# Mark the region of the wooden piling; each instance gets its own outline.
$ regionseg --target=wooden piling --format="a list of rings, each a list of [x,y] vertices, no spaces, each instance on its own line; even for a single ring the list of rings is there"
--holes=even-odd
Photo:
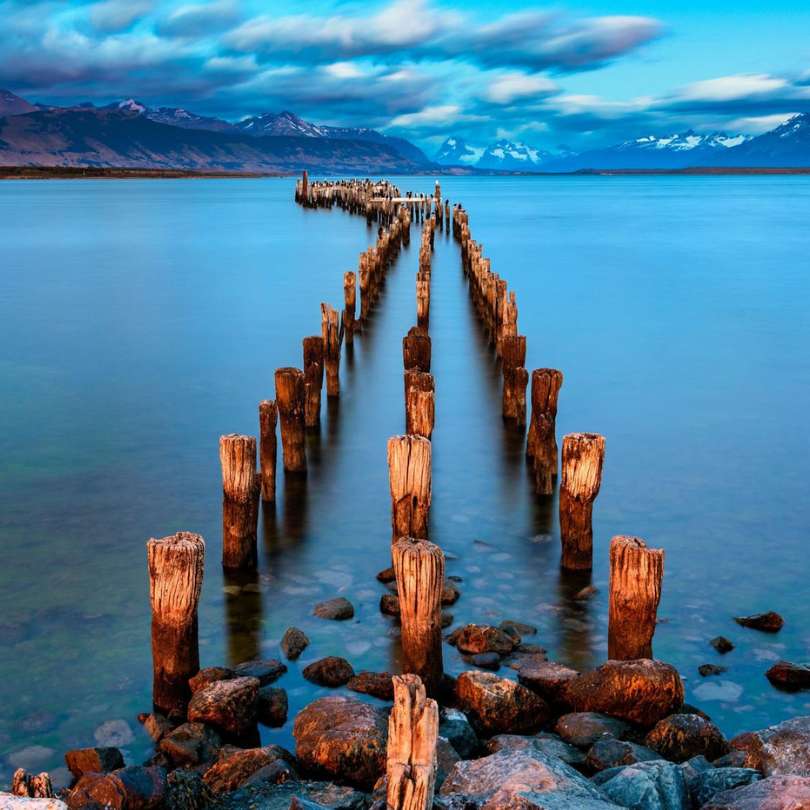
[[[403,340],[403,358],[405,370],[416,370],[424,372],[430,372],[431,364],[431,339],[423,327],[415,326],[410,329],[407,335]]]
[[[439,724],[439,713],[436,701],[427,697],[425,688],[418,676],[408,674],[393,677],[394,689],[394,704],[389,716],[386,776],[386,810],[431,810],[433,804],[437,764],[437,748]]]
[[[609,616],[608,635],[608,658],[619,660],[629,660],[653,657],[652,643],[657,619],[657,610],[660,600],[664,561],[664,549],[649,549],[641,538],[629,536],[616,536],[611,540],[610,551]]]
[[[205,543],[200,535],[187,532],[181,532],[161,539],[151,538],[147,544],[147,555],[152,618],[153,702],[155,708],[165,715],[184,716],[190,694],[188,679],[199,671],[197,610],[204,572]]]
[[[276,428],[278,411],[274,400],[265,400],[259,403],[259,413],[260,435],[259,455],[261,486],[261,499],[265,502],[274,502],[276,489],[276,469],[277,447]]]
[[[392,502],[392,543],[401,537],[427,538],[429,513],[431,498],[431,442],[423,437],[412,435],[390,437],[388,441],[387,450],[390,490]]]
[[[341,343],[343,339],[343,322],[337,311],[329,304],[321,303],[322,319],[322,334],[324,350],[326,377],[326,388],[328,397],[338,397],[340,392],[339,370]]]
[[[349,271],[344,273],[344,313],[343,320],[347,345],[352,343],[355,330],[356,292],[356,277],[354,272]]]
[[[527,454],[534,469],[535,477],[535,487],[537,494],[549,495],[553,493],[553,481],[558,469],[558,451],[556,439],[556,419],[559,393],[563,380],[563,373],[555,369],[534,369],[531,376],[532,383],[531,390],[532,412],[527,441]]]
[[[571,570],[590,570],[592,566],[592,547],[593,543],[592,520],[593,503],[600,489],[604,456],[605,440],[603,436],[590,433],[576,433],[565,436],[563,440],[562,467],[560,494],[560,523],[562,550],[562,567]]]
[[[416,282],[417,316],[417,326],[427,329],[429,323],[430,303],[430,279],[429,274],[424,274],[420,273]]]
[[[404,372],[405,388],[406,434],[419,435],[431,439],[435,418],[435,382],[431,374],[414,370]]]
[[[256,476],[256,439],[252,436],[231,434],[220,437],[219,450],[223,484],[223,542],[222,563],[225,568],[233,569],[253,567],[256,562],[256,541],[258,514],[258,500],[259,488]]]
[[[502,412],[504,419],[511,420],[521,427],[526,424],[526,399],[525,394],[528,381],[528,373],[524,367],[526,352],[526,337],[521,335],[505,336],[501,344],[502,358],[503,390],[502,395]]]
[[[287,472],[306,472],[305,435],[305,374],[299,369],[287,367],[276,369],[275,374],[276,403],[278,408],[282,444],[283,466]]]
[[[305,395],[304,418],[306,427],[315,427],[319,424],[321,405],[321,393],[323,385],[324,369],[324,341],[321,335],[303,337],[303,364],[305,387]]]

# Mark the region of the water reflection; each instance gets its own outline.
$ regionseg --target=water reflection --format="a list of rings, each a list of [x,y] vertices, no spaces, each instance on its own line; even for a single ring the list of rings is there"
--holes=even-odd
[[[587,669],[591,664],[591,653],[593,641],[592,634],[591,600],[582,592],[592,584],[592,573],[588,571],[568,571],[560,569],[558,584],[558,605],[560,610],[556,625],[557,641],[556,646],[560,660],[577,669]]]
[[[224,603],[228,661],[231,666],[260,657],[261,650],[262,602],[261,588],[258,570],[252,571],[223,571],[225,599]]]

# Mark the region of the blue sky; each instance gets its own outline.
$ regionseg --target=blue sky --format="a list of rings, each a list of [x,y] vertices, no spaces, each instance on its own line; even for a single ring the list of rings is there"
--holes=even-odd
[[[452,133],[480,146],[504,136],[549,149],[595,147],[648,133],[663,134],[687,129],[759,132],[774,127],[792,113],[810,110],[810,3],[786,1],[602,0],[554,5],[437,0],[388,0],[384,2],[285,2],[246,0],[0,0],[0,85],[34,101],[62,104],[134,97],[150,105],[178,106],[234,120],[259,112],[289,110],[318,123],[371,126],[410,138],[430,150]]]

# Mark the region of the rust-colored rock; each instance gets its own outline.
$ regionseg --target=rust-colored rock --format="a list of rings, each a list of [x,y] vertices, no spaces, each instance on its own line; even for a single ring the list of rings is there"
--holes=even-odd
[[[469,624],[452,633],[451,641],[461,652],[470,655],[488,652],[494,652],[500,655],[509,655],[520,642],[512,636],[500,629],[492,626],[485,625]]]
[[[101,807],[107,810],[155,810],[162,806],[166,789],[166,773],[163,768],[155,767],[130,766],[107,774],[90,773],[81,777],[68,796],[68,807],[72,810]]]
[[[238,736],[252,728],[256,721],[258,699],[259,679],[252,677],[240,677],[232,679],[214,682],[194,693],[188,707],[188,721],[206,723],[221,731]]]
[[[283,782],[296,775],[291,766],[293,759],[291,754],[276,744],[259,748],[236,750],[224,756],[204,773],[203,780],[212,792],[218,794],[232,791],[245,784],[259,772],[264,771],[265,775],[270,775],[266,768],[272,768],[274,778],[270,781]]]
[[[556,662],[542,661],[531,658],[517,668],[519,682],[553,704],[562,704],[562,691],[565,684],[578,676],[579,672]]]
[[[201,670],[189,680],[189,686],[192,694],[209,685],[214,682],[231,679],[236,677],[236,673],[231,669],[223,667],[208,667]]]
[[[87,773],[105,773],[125,767],[123,757],[119,749],[112,747],[95,747],[93,748],[73,749],[65,753],[65,761],[68,768],[73,775],[78,778]]]
[[[728,743],[720,730],[712,722],[694,714],[673,714],[659,721],[647,735],[644,742],[650,748],[658,752],[665,759],[677,762],[683,762],[695,756],[702,755],[710,762],[729,752]]]
[[[392,674],[387,672],[380,672],[362,671],[355,676],[351,678],[347,684],[347,688],[353,691],[371,695],[385,701],[393,701],[394,695],[394,690],[392,678]]]
[[[800,716],[758,731],[741,734],[729,741],[731,748],[745,753],[744,767],[753,768],[762,772],[766,776],[792,774],[810,777],[810,716]]]
[[[196,765],[214,760],[221,745],[220,737],[213,729],[201,723],[185,723],[164,736],[159,745],[160,751],[167,755],[176,766]]]
[[[810,807],[810,778],[790,775],[771,776],[761,781],[715,794],[708,802],[702,806],[702,810],[803,810]]]

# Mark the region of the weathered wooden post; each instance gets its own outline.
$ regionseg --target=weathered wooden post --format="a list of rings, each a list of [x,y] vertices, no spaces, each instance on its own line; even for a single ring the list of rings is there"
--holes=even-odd
[[[431,374],[414,370],[405,371],[406,433],[431,438],[435,417],[435,382]]]
[[[431,442],[422,436],[405,435],[392,437],[388,440],[387,449],[390,489],[392,501],[392,543],[401,537],[427,538],[429,513],[431,498]]]
[[[420,272],[417,277],[416,286],[417,312],[417,326],[427,329],[429,321],[430,303],[430,280],[429,271],[427,274]]]
[[[592,520],[593,503],[600,489],[604,456],[605,440],[603,436],[590,433],[576,433],[565,436],[563,442],[561,487],[560,492],[560,521],[562,552],[562,567],[571,570],[590,570],[592,566],[592,547],[593,543]]]
[[[153,703],[158,710],[167,715],[184,715],[190,694],[188,679],[199,671],[197,610],[204,572],[205,543],[200,535],[186,532],[158,539],[152,538],[146,543],[152,617]]]
[[[653,657],[652,642],[655,630],[663,575],[664,549],[649,549],[641,538],[627,536],[614,536],[610,546],[609,622],[608,633],[608,655],[609,659],[628,660]]]
[[[309,185],[308,174],[307,170],[304,170],[302,176],[302,183],[301,185],[303,202],[306,204],[308,200],[309,190]]]
[[[347,343],[352,343],[355,329],[356,293],[356,277],[354,272],[349,271],[344,273],[344,316],[343,320],[344,324]]]
[[[279,414],[284,470],[291,472],[306,472],[305,435],[305,374],[299,369],[287,367],[275,370],[276,402]]]
[[[305,387],[305,394],[304,417],[306,427],[314,427],[318,425],[320,417],[321,401],[321,391],[323,386],[324,366],[324,341],[322,337],[317,335],[303,338],[303,363]]]
[[[437,750],[439,722],[438,706],[435,700],[427,698],[425,688],[418,676],[411,674],[393,677],[394,689],[394,703],[389,718],[387,750],[387,765],[386,810],[431,810],[433,803],[437,764]]]
[[[276,403],[272,400],[263,400],[259,405],[260,442],[259,451],[260,474],[261,480],[261,499],[265,502],[275,502],[276,482],[276,468],[277,446],[276,430],[277,420],[277,410]]]
[[[558,452],[556,438],[556,419],[559,393],[563,380],[563,373],[557,370],[545,368],[532,371],[532,385],[531,389],[532,413],[527,442],[527,454],[534,467],[536,493],[546,495],[553,493],[553,481],[558,469]]]
[[[417,370],[430,373],[431,361],[431,339],[424,328],[416,326],[411,327],[407,335],[403,340],[403,358],[405,370]]]
[[[526,424],[526,402],[525,393],[528,380],[528,373],[524,367],[526,352],[526,337],[521,335],[505,336],[501,345],[503,382],[502,403],[502,412],[504,419],[513,420],[519,427]]]
[[[328,304],[321,303],[322,317],[322,334],[324,350],[326,377],[326,388],[328,397],[338,397],[340,392],[339,373],[340,352],[343,335],[343,323],[336,310]]]
[[[256,562],[256,541],[258,514],[258,483],[256,477],[256,439],[252,436],[230,434],[220,437],[219,450],[223,484],[223,540],[222,563],[225,568],[234,569],[253,566]]]
[[[445,559],[440,547],[426,540],[409,537],[400,537],[392,546],[392,555],[399,599],[402,630],[403,668],[405,672],[417,674],[423,680],[429,694],[434,695],[438,694],[443,672],[441,626],[441,600],[444,583]]]

